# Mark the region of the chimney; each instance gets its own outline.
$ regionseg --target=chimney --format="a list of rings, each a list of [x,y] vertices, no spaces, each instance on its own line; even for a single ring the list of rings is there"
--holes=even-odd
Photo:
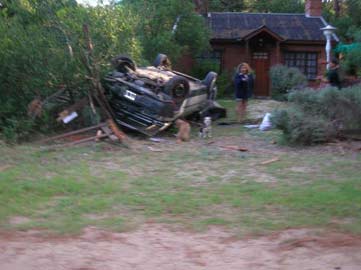
[[[322,0],[306,0],[305,5],[305,14],[307,17],[316,16],[322,16]]]

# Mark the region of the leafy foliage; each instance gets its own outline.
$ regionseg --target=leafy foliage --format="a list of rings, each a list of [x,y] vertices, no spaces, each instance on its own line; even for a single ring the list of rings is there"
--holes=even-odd
[[[287,111],[279,111],[275,112],[272,118],[272,122],[280,129],[283,131],[284,137],[289,143],[294,144],[298,144],[309,145],[318,143],[322,143],[328,141],[331,136],[334,135],[332,127],[329,122],[322,118],[315,118],[306,114],[302,111],[295,109],[291,109]]]
[[[264,12],[283,13],[300,13],[304,12],[304,2],[300,0],[291,0],[287,1],[281,0],[256,0],[252,1],[248,1],[248,7],[250,11],[257,12]]]
[[[296,13],[303,12],[304,8],[304,3],[300,0],[290,0],[288,1],[280,0],[230,0],[226,1],[216,0],[209,0],[209,9],[212,11],[240,12],[246,11],[249,12],[267,12],[282,13],[280,12],[289,13]]]
[[[307,79],[298,68],[290,68],[286,66],[282,65],[276,65],[271,67],[270,71],[271,85],[271,89],[272,97],[278,100],[284,100],[287,98],[287,94],[292,90],[296,89],[304,88],[307,83]]]
[[[89,79],[88,63],[94,65],[99,69],[100,76],[109,69],[110,59],[119,54],[127,54],[137,62],[143,64],[154,59],[155,55],[159,52],[167,53],[172,57],[176,57],[186,50],[195,52],[206,47],[208,40],[207,32],[202,18],[195,14],[191,0],[186,3],[178,1],[126,1],[105,6],[87,7],[78,5],[75,0],[46,0],[42,1],[30,0],[1,1],[2,5],[0,9],[0,35],[2,39],[0,46],[0,85],[1,89],[0,102],[0,134],[8,139],[13,141],[27,137],[34,131],[48,130],[57,125],[51,116],[51,103],[44,104],[45,111],[40,119],[33,120],[28,117],[27,112],[28,104],[36,97],[43,100],[62,88],[72,101],[78,96],[86,93],[92,85]],[[92,55],[88,58],[88,40],[84,31],[84,24],[88,27],[93,46]],[[178,15],[179,19],[177,30],[172,34],[172,28]]]
[[[360,45],[360,49],[353,50],[345,54],[344,58],[341,64],[342,64],[342,68],[344,69],[347,74],[352,75],[359,75],[359,73],[361,70],[361,47]]]
[[[332,87],[317,91],[311,89],[307,89],[302,91],[295,91],[289,94],[288,98],[290,102],[290,109],[280,110],[273,113],[272,121],[276,126],[282,130],[287,141],[291,143],[308,145],[318,143],[326,142],[344,130],[357,129],[361,129],[361,85],[339,90]]]
[[[203,51],[208,47],[209,35],[204,19],[195,12],[193,1],[188,0],[184,1],[172,0],[152,0],[148,1],[136,0],[124,0],[120,3],[139,15],[141,19],[137,27],[137,33],[141,40],[144,47],[144,56],[149,62],[153,61],[155,56],[160,52],[168,55],[172,60],[176,60],[184,52],[191,52],[195,55]]]

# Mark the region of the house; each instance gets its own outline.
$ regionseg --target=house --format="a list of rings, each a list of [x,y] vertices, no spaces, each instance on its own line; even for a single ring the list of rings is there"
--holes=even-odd
[[[212,50],[207,57],[219,61],[220,71],[226,71],[233,72],[236,66],[242,62],[248,62],[254,70],[256,75],[255,88],[255,96],[270,96],[270,86],[269,71],[271,67],[277,64],[283,64],[292,67],[297,67],[306,75],[311,85],[315,82],[317,77],[324,74],[326,67],[326,54],[325,50],[326,40],[320,28],[326,27],[327,23],[322,16],[322,0],[305,0],[305,14],[259,13],[224,12],[212,12],[205,15],[209,27],[211,31],[211,38],[210,42]],[[333,43],[338,41],[337,36],[333,34]]]

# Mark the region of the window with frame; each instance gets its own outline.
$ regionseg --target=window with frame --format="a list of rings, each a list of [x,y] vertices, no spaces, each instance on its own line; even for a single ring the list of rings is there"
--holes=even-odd
[[[284,55],[284,61],[286,66],[291,67],[295,67],[301,70],[306,77],[311,80],[316,79],[317,75],[317,61],[318,57],[317,53],[309,52],[286,52]]]

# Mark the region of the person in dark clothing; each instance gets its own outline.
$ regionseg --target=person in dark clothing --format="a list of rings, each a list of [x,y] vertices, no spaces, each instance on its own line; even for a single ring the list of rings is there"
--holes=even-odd
[[[330,85],[339,89],[341,88],[341,83],[339,75],[339,63],[337,59],[332,59],[329,69],[327,72],[327,79]]]
[[[252,74],[251,75],[252,70],[247,63],[241,63],[237,68],[237,72],[234,80],[235,86],[235,99],[237,103],[236,108],[237,122],[243,122],[246,116],[248,99],[252,96],[253,92],[254,84],[254,78]]]

